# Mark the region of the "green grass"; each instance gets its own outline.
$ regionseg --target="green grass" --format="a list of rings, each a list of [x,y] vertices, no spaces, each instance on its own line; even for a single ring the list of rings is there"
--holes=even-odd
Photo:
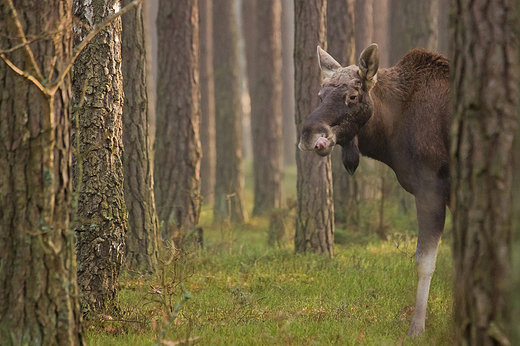
[[[201,224],[204,229],[205,250],[192,249],[163,270],[161,274],[153,277],[139,277],[125,273],[120,280],[119,312],[86,321],[87,345],[153,345],[160,331],[166,326],[165,319],[182,297],[181,278],[185,289],[193,295],[182,307],[178,315],[167,327],[164,339],[173,342],[196,338],[196,343],[203,345],[448,345],[454,344],[452,287],[453,275],[451,249],[445,241],[440,245],[437,264],[430,291],[425,333],[417,339],[410,339],[406,337],[414,306],[417,278],[414,256],[416,239],[414,230],[409,230],[415,216],[398,216],[392,203],[388,203],[389,240],[383,242],[374,235],[337,228],[334,259],[318,254],[295,254],[292,243],[294,229],[291,225],[280,247],[267,247],[268,218],[253,218],[243,225],[211,225],[212,211],[210,206],[204,206],[201,215]],[[286,196],[293,197],[296,170],[286,173]]]

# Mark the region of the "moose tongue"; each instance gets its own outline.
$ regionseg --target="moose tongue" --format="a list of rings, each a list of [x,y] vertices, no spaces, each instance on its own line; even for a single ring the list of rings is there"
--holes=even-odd
[[[316,148],[318,149],[322,149],[327,147],[328,141],[325,137],[319,137],[316,143]]]

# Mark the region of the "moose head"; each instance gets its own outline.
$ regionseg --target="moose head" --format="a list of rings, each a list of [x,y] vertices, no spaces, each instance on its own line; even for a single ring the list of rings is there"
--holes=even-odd
[[[372,44],[361,53],[358,65],[343,67],[330,55],[318,46],[318,55],[319,65],[325,77],[322,83],[322,87],[318,95],[321,101],[320,105],[311,113],[303,127],[299,145],[300,150],[307,151],[315,151],[318,155],[323,156],[329,155],[336,144],[343,146],[343,162],[347,170],[352,174],[355,170],[359,162],[359,152],[355,138],[360,128],[366,124],[373,112],[373,102],[370,92],[377,81],[377,74],[379,63],[379,49],[377,44]]]

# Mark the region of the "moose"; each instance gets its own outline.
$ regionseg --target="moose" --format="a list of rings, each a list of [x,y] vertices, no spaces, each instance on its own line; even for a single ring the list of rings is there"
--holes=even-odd
[[[372,44],[361,53],[358,65],[343,67],[331,56],[318,46],[318,61],[324,77],[319,95],[321,103],[308,117],[302,129],[299,148],[304,151],[314,151],[321,156],[329,155],[336,144],[342,146],[342,161],[347,171],[352,175],[359,164],[359,154],[381,161],[393,169],[401,186],[415,197],[418,222],[418,235],[416,251],[416,261],[418,273],[418,284],[415,308],[408,334],[413,337],[424,332],[427,303],[431,279],[435,268],[438,245],[443,232],[450,187],[449,160],[449,132],[450,122],[449,103],[450,99],[449,62],[444,56],[421,49],[413,49],[394,67],[379,70],[379,49],[377,44]]]

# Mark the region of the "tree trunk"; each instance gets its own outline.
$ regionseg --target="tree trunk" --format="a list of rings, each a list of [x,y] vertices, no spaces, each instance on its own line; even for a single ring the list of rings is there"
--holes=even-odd
[[[199,66],[198,44],[199,40],[197,0],[186,0],[178,1],[160,0],[157,24],[159,49],[158,62],[159,73],[157,91],[157,125],[155,149],[155,190],[159,219],[165,222],[164,234],[168,238],[177,237],[176,232],[182,234],[194,229],[198,221],[200,198],[200,165],[201,153],[199,133],[200,115]]]
[[[85,311],[103,308],[116,303],[118,287],[118,281],[125,245],[125,234],[127,227],[127,212],[124,200],[122,156],[123,147],[122,138],[122,129],[123,91],[121,65],[121,20],[119,17],[97,35],[82,52],[74,64],[72,93],[77,112],[79,126],[75,128],[75,140],[79,142],[79,152],[76,153],[75,178],[79,180],[78,225],[76,224],[78,265],[78,283],[82,293],[82,306]],[[93,0],[89,2],[74,0],[74,12],[81,21],[91,27],[102,21],[120,6],[120,2],[116,0]],[[78,44],[90,29],[86,26],[78,25],[73,39]]]
[[[250,11],[249,7],[244,7],[244,18],[248,19],[246,14],[252,12],[257,20],[251,21],[256,26],[250,32],[252,37],[246,40],[247,57],[249,86],[251,101],[251,121],[253,153],[254,199],[253,215],[261,215],[270,210],[281,208],[282,182],[282,167],[283,163],[282,154],[282,110],[281,106],[282,94],[281,67],[282,60],[281,53],[281,0],[262,0],[257,3],[255,11]],[[244,4],[255,1],[248,0]],[[248,21],[244,21],[245,26]]]
[[[215,0],[213,7],[213,17],[218,19],[213,22],[214,46],[219,48],[214,50],[215,97],[216,117],[216,172],[214,218],[217,222],[229,217],[231,221],[242,222],[245,217],[242,199],[243,188],[242,157],[242,129],[238,58],[237,31],[234,4],[234,0]]]
[[[438,0],[418,0],[411,5],[409,1],[405,0],[389,0],[390,15],[390,65],[393,66],[410,50],[415,47],[436,51],[438,42]]]
[[[373,0],[356,0],[354,8],[355,24],[355,44],[356,54],[359,55],[366,47],[372,43],[374,34],[373,15]]]
[[[199,0],[200,26],[200,74],[201,96],[201,120],[200,135],[202,152],[201,167],[201,194],[207,204],[214,204],[215,172],[216,157],[215,140],[215,95],[213,65],[213,12],[213,4],[212,0]]]
[[[294,47],[294,0],[282,0],[282,20],[281,24],[282,40],[282,109],[283,147],[283,156],[285,165],[295,165],[296,128],[294,121],[295,104],[294,103],[294,61],[293,57]]]
[[[138,8],[123,16],[122,21],[123,86],[125,95],[123,125],[123,141],[125,149],[123,156],[123,164],[125,180],[125,201],[128,211],[128,233],[126,238],[125,261],[131,269],[152,273],[157,263],[157,234],[159,227],[153,192],[153,170],[150,145],[148,108],[146,50],[144,36],[142,8]],[[123,5],[129,4],[132,0],[124,0]]]
[[[314,153],[298,151],[296,157],[298,173],[297,174],[298,214],[295,237],[295,252],[313,251],[333,255],[334,209],[333,202],[331,162],[330,157],[320,157]],[[326,0],[296,0],[295,5],[295,88],[296,120],[298,140],[304,123],[309,114],[318,106],[319,101],[317,95],[320,89],[322,78],[317,58],[316,49],[317,44],[326,48]]]
[[[53,95],[44,95],[33,83],[14,72],[4,61],[0,60],[0,83],[2,90],[0,101],[0,312],[0,344],[5,345],[84,345],[78,289],[76,281],[76,257],[74,247],[74,235],[70,231],[70,216],[72,208],[71,151],[70,143],[71,127],[70,77],[66,77]],[[18,68],[22,68],[46,86],[64,71],[65,64],[72,56],[72,1],[25,2],[14,0],[14,9],[4,2],[0,3],[0,50],[6,50],[22,43],[16,24],[20,25],[27,38],[53,32],[52,39],[40,40],[6,55]],[[37,68],[48,80],[38,77]],[[18,22],[13,13],[24,21]],[[30,68],[32,59],[36,68]],[[63,27],[58,30],[58,23]]]
[[[511,204],[513,191],[512,187],[513,167],[513,142],[518,119],[518,92],[519,74],[518,45],[515,36],[515,10],[510,2],[485,1],[480,3],[464,0],[455,3],[452,69],[453,82],[452,101],[453,113],[451,151],[453,165],[452,170],[452,198],[454,234],[453,251],[455,270],[455,315],[457,344],[486,345],[508,344],[507,335],[512,326],[518,324],[518,320],[509,320],[511,313],[508,298],[511,271],[510,267],[512,231],[512,209]],[[474,30],[484,26],[486,31]]]
[[[354,7],[354,0],[327,0],[327,31],[328,53],[332,55],[342,66],[347,66],[355,64]],[[341,147],[336,147],[331,154],[333,185],[333,189],[335,217],[336,222],[346,222],[348,214],[355,211],[350,207],[358,208],[357,203],[349,203],[352,199],[352,185],[355,175],[350,178],[342,162]]]
[[[385,68],[389,67],[389,49],[390,51],[388,36],[389,21],[388,10],[389,0],[373,0],[373,42],[377,43],[380,51],[380,55],[379,68]]]

